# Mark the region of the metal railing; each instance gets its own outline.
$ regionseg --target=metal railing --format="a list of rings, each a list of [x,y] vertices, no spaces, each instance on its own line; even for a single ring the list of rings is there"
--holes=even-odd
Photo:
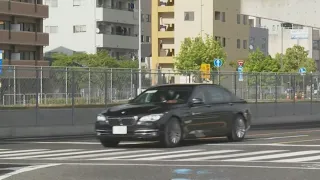
[[[73,68],[51,67],[14,67],[4,66],[0,78],[0,102],[2,106],[19,106],[42,105],[94,104],[104,104],[125,101],[136,96],[138,91],[138,69],[114,69],[92,68]],[[243,73],[241,77],[237,72],[227,72],[213,73],[204,75],[197,71],[182,72],[154,70],[142,70],[142,90],[151,86],[161,84],[192,83],[210,83],[219,84],[227,88],[238,96],[249,101],[256,102],[304,101],[316,101],[320,100],[319,85],[319,74],[308,74],[304,75],[296,74],[256,73]]]

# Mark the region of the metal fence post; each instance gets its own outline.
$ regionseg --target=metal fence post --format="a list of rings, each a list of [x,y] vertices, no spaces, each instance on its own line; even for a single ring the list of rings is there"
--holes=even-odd
[[[310,101],[311,99],[310,104],[311,104],[310,111],[311,116],[313,113],[313,86],[314,88],[313,81],[313,76],[311,73],[311,79],[310,94]]]
[[[38,125],[38,116],[39,102],[39,73],[38,66],[36,66],[36,125]]]
[[[235,71],[234,76],[234,89],[235,87],[234,92],[236,96],[237,94],[237,74]]]
[[[108,73],[105,69],[105,90],[104,88],[105,93],[104,91],[105,97],[104,98],[105,106],[107,109],[108,99]]]
[[[295,115],[295,109],[296,97],[295,99],[296,95],[296,77],[297,76],[293,75],[293,97],[294,95],[293,100],[293,109],[294,107],[293,111],[293,115]],[[291,75],[292,77],[292,74]]]
[[[75,79],[75,74],[74,69],[72,69],[72,73],[71,80],[72,84],[71,86],[72,92],[72,96],[71,94],[72,98],[72,125],[74,125],[74,119],[75,103],[75,81],[74,77]]]
[[[255,87],[256,85],[255,90],[256,94],[255,99],[256,113],[257,116],[258,114],[258,109],[259,111],[258,106],[258,75],[259,74],[255,73]]]
[[[89,87],[88,94],[88,104],[92,103],[91,102],[91,70],[92,69],[88,68],[89,73],[88,74],[89,77],[88,78],[89,83],[88,81],[89,84],[87,85],[89,86],[88,89]]]
[[[13,87],[14,85],[14,91],[13,89],[14,93],[14,105],[16,105],[16,66],[14,66],[13,71],[14,73],[13,74],[14,78],[13,76],[14,83]]]
[[[113,102],[113,70],[111,67],[110,78],[110,102]]]
[[[66,67],[65,72],[65,101],[67,105],[68,103],[68,67]]]
[[[276,72],[275,74],[275,116],[277,116],[277,111],[278,103],[277,99],[278,101],[278,95],[277,92],[278,94],[277,90],[278,80],[278,76]]]
[[[41,65],[41,69],[40,73],[41,71],[40,78],[40,104],[44,103],[42,102],[43,98],[43,68]]]

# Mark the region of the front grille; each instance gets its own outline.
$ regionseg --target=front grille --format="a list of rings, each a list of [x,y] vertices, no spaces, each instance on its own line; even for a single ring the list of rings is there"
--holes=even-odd
[[[133,117],[108,117],[109,124],[112,126],[116,126],[123,125],[127,126],[134,125],[136,121]]]

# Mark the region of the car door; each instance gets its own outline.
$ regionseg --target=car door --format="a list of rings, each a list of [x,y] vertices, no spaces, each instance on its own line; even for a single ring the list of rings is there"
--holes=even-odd
[[[207,95],[206,99],[211,106],[210,107],[210,115],[208,121],[211,123],[208,123],[208,129],[209,127],[214,135],[224,134],[227,131],[228,125],[233,116],[233,105],[231,100],[232,98],[231,94],[228,93],[228,91],[220,86],[216,85],[209,85],[204,89],[206,89]]]
[[[204,137],[211,130],[208,128],[206,128],[209,122],[210,115],[211,109],[210,104],[208,104],[205,94],[206,94],[206,90],[199,86],[194,90],[193,96],[192,94],[191,99],[195,98],[199,98],[203,100],[204,103],[199,105],[191,106],[189,109],[189,114],[187,122],[188,122],[188,126],[187,127],[189,131],[189,133],[194,135],[197,137]]]

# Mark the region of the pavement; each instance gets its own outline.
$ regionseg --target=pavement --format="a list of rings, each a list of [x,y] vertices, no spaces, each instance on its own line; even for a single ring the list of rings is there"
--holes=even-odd
[[[104,148],[94,138],[79,138],[52,140],[34,140],[22,141],[18,140],[2,141],[0,145],[0,179],[29,180],[102,180],[198,180],[304,180],[318,180],[320,175],[320,127],[292,128],[271,130],[253,129],[247,135],[245,141],[232,143],[223,138],[210,138],[186,142],[183,146],[169,149],[163,148],[156,142],[123,142],[116,148]]]

